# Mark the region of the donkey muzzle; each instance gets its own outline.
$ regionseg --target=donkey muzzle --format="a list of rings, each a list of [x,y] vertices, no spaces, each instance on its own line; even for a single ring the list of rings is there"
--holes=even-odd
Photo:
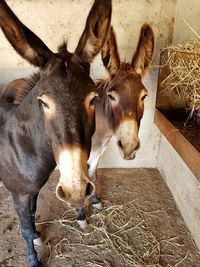
[[[140,147],[140,143],[139,139],[135,139],[133,143],[128,144],[125,142],[122,141],[124,140],[119,140],[117,143],[120,151],[121,157],[126,160],[133,160],[135,158],[136,154]]]
[[[88,170],[87,165],[88,155],[86,151],[80,147],[76,146],[68,147],[66,146],[65,148],[59,151],[58,160],[58,166],[60,173],[59,183],[56,188],[56,194],[58,198],[62,201],[67,202],[73,207],[85,205],[87,200],[90,197],[86,197],[86,191],[88,183],[91,184],[93,193],[95,189],[95,186],[91,180],[88,175]]]
[[[66,178],[66,183],[60,182],[57,184],[56,189],[56,195],[58,199],[64,202],[68,203],[69,206],[73,207],[77,208],[75,207],[86,205],[90,196],[86,196],[87,187],[88,183],[90,183],[92,188],[92,192],[91,195],[92,195],[95,189],[95,187],[93,183],[89,181],[89,177],[88,180],[82,179],[78,181],[76,179],[73,183],[69,183],[68,185],[67,180]]]

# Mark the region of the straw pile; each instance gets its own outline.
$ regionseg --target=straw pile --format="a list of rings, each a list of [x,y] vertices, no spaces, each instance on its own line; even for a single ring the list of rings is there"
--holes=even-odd
[[[196,39],[198,40],[193,40],[183,45],[173,46],[168,47],[163,50],[162,57],[162,64],[169,67],[170,73],[162,82],[161,84],[165,89],[168,93],[172,93],[173,95],[177,96],[177,99],[184,99],[186,104],[185,108],[190,111],[190,116],[195,116],[200,123],[200,39]]]

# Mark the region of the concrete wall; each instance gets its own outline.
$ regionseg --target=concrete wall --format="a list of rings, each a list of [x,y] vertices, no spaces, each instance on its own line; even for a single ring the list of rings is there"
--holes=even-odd
[[[159,137],[159,146],[157,158],[157,165],[158,169],[163,177],[170,190],[179,209],[188,228],[191,233],[194,240],[200,250],[200,185],[198,181],[191,171],[160,131],[159,129],[155,128],[155,132],[157,132],[157,137]]]
[[[175,8],[175,21],[174,25],[173,42],[174,45],[184,42],[186,42],[191,39],[197,38],[197,37],[193,31],[187,26],[185,22],[187,22],[198,35],[200,36],[200,24],[199,20],[200,16],[200,1],[196,0],[189,0],[191,1],[183,0],[177,0],[177,2]]]
[[[74,51],[84,26],[87,15],[93,2],[92,0],[53,0],[49,1],[45,0],[7,0],[8,3],[23,22],[34,32],[54,51],[63,39],[68,39],[68,47],[70,51]],[[155,62],[158,62],[159,49],[169,44],[172,37],[174,9],[175,1],[169,0],[128,0],[124,1],[120,0],[113,0],[113,10],[112,23],[116,31],[121,60],[130,61],[133,55],[138,40],[140,29],[143,23],[147,21],[152,25],[156,39]],[[141,138],[141,148],[140,152],[134,161],[123,161],[116,150],[115,141],[112,141],[109,149],[102,158],[100,166],[107,167],[136,167],[140,166],[149,167],[155,167],[156,139],[153,132],[153,123],[154,111],[157,83],[157,71],[152,71],[150,75],[145,80],[145,84],[149,91],[149,96],[145,104],[145,114],[142,122],[140,134]],[[30,67],[13,49],[0,31],[0,49],[1,53],[0,62],[0,83],[4,83],[18,77],[24,77],[33,70]],[[101,78],[107,75],[103,67],[99,56],[92,66],[91,75],[94,78]]]
[[[157,137],[158,147],[157,161],[156,165],[163,177],[170,190],[181,213],[188,228],[191,233],[194,240],[200,250],[200,185],[197,179],[191,171],[160,131],[156,126],[153,131]],[[186,42],[197,37],[187,25],[184,21],[186,21],[192,28],[195,31],[200,35],[200,26],[199,22],[200,14],[200,1],[194,0],[189,1],[185,0],[177,0],[175,7],[175,16],[173,38],[173,44],[176,45],[180,43]]]

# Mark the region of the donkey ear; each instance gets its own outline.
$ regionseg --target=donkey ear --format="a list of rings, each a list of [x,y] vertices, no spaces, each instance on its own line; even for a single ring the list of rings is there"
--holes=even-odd
[[[110,24],[112,8],[111,0],[95,0],[95,1],[89,14],[87,19],[85,28],[80,39],[77,47],[75,51],[75,54],[77,54],[86,62],[90,63],[97,54],[99,53],[103,46],[105,42],[108,32]]]
[[[146,23],[141,28],[140,36],[136,51],[133,57],[132,62],[132,66],[136,72],[140,74],[142,76],[144,76],[150,65],[152,60],[154,47],[154,36],[153,31],[150,25]]]
[[[42,67],[47,61],[49,57],[53,54],[51,50],[43,43],[39,37],[38,37],[30,30],[24,25],[22,23],[12,11],[4,0],[0,0],[0,26],[6,37],[15,50],[24,58],[32,64],[36,66]]]
[[[119,68],[120,66],[120,61],[117,44],[114,30],[112,26],[111,25],[109,35],[105,44],[102,50],[101,55],[104,66],[107,68],[110,73],[111,76],[114,76]]]

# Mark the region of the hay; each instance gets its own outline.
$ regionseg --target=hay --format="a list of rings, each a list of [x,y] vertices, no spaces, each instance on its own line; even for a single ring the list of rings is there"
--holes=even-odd
[[[121,205],[112,205],[108,202],[104,202],[104,209],[101,211],[90,216],[89,220],[89,224],[86,230],[79,229],[74,219],[74,211],[70,210],[63,214],[62,219],[46,222],[39,223],[36,225],[47,224],[58,224],[65,233],[65,238],[62,239],[54,245],[49,245],[50,254],[48,264],[53,259],[62,260],[70,266],[105,267],[114,267],[118,266],[129,267],[140,267],[161,266],[159,263],[160,258],[162,258],[161,247],[171,246],[173,251],[175,247],[180,245],[178,241],[179,237],[175,237],[158,242],[151,232],[147,231],[146,218],[152,217],[155,221],[159,215],[160,210],[150,211],[144,211],[135,206],[135,200]],[[183,258],[178,258],[177,261],[182,263],[187,257]],[[88,259],[83,265],[83,260]],[[170,252],[168,257],[171,257]]]
[[[165,89],[168,93],[172,93],[178,99],[185,100],[185,108],[190,111],[190,117],[195,116],[199,122],[200,120],[200,37],[196,32],[197,39],[181,45],[176,46],[172,46],[165,48],[162,52],[162,58],[164,65],[169,67],[170,74],[163,80],[161,84]],[[194,33],[194,30],[185,22],[188,26]]]

